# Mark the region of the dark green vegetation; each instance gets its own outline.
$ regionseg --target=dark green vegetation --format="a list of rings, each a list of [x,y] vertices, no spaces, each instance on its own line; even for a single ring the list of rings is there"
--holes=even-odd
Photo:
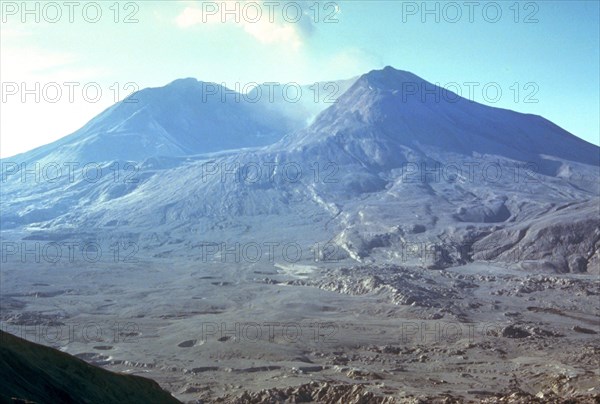
[[[117,374],[91,365],[79,359],[54,349],[27,341],[0,330],[0,402],[71,403],[175,403],[179,402],[155,382],[138,376]]]

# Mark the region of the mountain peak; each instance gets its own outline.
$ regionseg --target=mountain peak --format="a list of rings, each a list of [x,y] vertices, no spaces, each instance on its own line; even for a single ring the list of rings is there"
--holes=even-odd
[[[186,78],[183,78],[177,79],[171,82],[164,87],[193,87],[197,86],[200,82],[195,78],[190,77]]]
[[[495,155],[519,161],[535,162],[541,172],[555,174],[557,164],[551,160],[561,159],[598,166],[598,149],[542,118],[477,103],[427,81],[411,73],[388,66],[383,69],[371,71],[365,74],[329,108],[321,113],[310,127],[295,137],[296,145],[321,147],[324,139],[329,138],[333,144],[342,143],[344,150],[366,162],[376,162],[383,167],[392,167],[402,163],[401,152],[407,148],[419,150],[430,148],[469,157],[475,155]]]
[[[396,69],[391,66],[386,66],[385,68],[378,70],[373,70],[363,75],[359,80],[372,87],[376,87],[380,89],[389,90],[401,90],[404,84],[402,83],[422,83],[426,81],[410,72]]]

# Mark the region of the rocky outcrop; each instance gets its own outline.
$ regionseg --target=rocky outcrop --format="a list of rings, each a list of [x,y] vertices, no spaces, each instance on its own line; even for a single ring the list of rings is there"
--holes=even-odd
[[[367,386],[360,384],[333,384],[321,382],[312,382],[295,387],[266,389],[256,392],[245,392],[239,397],[230,397],[228,396],[215,400],[216,403],[239,404],[260,404],[291,403],[310,403],[333,404],[341,403],[348,404],[394,404],[400,402],[393,398],[378,396],[368,390]]]
[[[497,261],[511,264],[527,270],[543,270],[562,273],[600,273],[599,265],[600,261],[600,221],[597,201],[589,201],[567,207],[563,210],[555,211],[534,220],[530,220],[521,224],[496,231],[474,243],[473,248],[473,259],[484,261]]]

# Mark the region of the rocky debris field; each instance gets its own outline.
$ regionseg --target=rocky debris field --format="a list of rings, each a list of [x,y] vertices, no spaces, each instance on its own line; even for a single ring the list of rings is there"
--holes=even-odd
[[[592,274],[553,274],[516,271],[484,262],[441,270],[426,270],[415,267],[359,265],[321,268],[313,266],[181,265],[102,268],[36,268],[34,284],[26,272],[17,269],[3,273],[1,321],[3,330],[45,345],[52,346],[109,370],[150,377],[185,403],[307,403],[534,402],[598,402],[600,398],[599,376],[600,338],[600,281]],[[143,286],[137,281],[144,274]]]

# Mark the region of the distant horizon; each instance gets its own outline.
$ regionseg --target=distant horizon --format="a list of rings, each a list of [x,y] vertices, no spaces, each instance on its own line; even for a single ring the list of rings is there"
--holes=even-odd
[[[473,91],[473,100],[483,104],[541,116],[589,143],[600,145],[600,78],[600,52],[599,3],[586,1],[554,1],[518,3],[483,3],[473,9],[457,3],[431,2],[424,9],[419,2],[365,1],[339,2],[308,2],[280,1],[272,11],[264,1],[242,2],[231,0],[226,4],[238,4],[236,14],[221,10],[218,2],[164,1],[131,2],[110,4],[86,3],[71,13],[64,7],[32,2],[28,11],[18,2],[2,2],[0,39],[2,95],[0,131],[0,157],[6,158],[52,142],[74,132],[99,113],[138,89],[160,87],[179,78],[192,77],[208,82],[227,83],[229,88],[270,81],[306,84],[347,79],[388,66],[411,72],[443,87],[458,85],[463,93]],[[252,19],[249,3],[259,10],[260,18]]]
[[[72,132],[65,134],[57,139],[36,146],[30,149],[18,152],[9,156],[4,156],[0,148],[0,159],[5,160],[44,146],[48,145],[56,141],[75,133],[92,120],[107,109],[108,109],[124,100],[120,100],[105,108],[97,114],[90,117],[83,125]],[[197,77],[180,77],[172,80],[163,85],[140,88],[135,93],[148,89],[158,89],[166,87],[177,81],[193,79],[200,83],[219,85],[224,85],[228,90],[237,91],[229,86],[225,82],[207,81]],[[353,77],[330,80],[319,81],[318,83],[334,83],[334,82],[354,80],[354,83],[363,76],[374,71],[382,71],[386,68],[390,67],[397,71],[404,71],[415,75],[426,81],[431,82],[425,78],[414,72],[397,68],[397,67],[388,65],[381,68],[377,68],[369,70],[362,74]],[[478,101],[470,100],[483,105],[487,105],[496,108],[509,110],[524,114],[540,116],[558,126],[572,135],[586,142],[595,146],[600,147],[598,142],[594,143],[585,138],[578,136],[562,126],[544,116],[524,111],[520,111],[515,109],[500,107],[496,105]],[[300,86],[310,86],[318,82],[313,82],[299,83],[291,82],[286,84],[296,83]],[[261,85],[273,82],[262,82],[256,84]],[[326,105],[323,110],[329,108]]]

